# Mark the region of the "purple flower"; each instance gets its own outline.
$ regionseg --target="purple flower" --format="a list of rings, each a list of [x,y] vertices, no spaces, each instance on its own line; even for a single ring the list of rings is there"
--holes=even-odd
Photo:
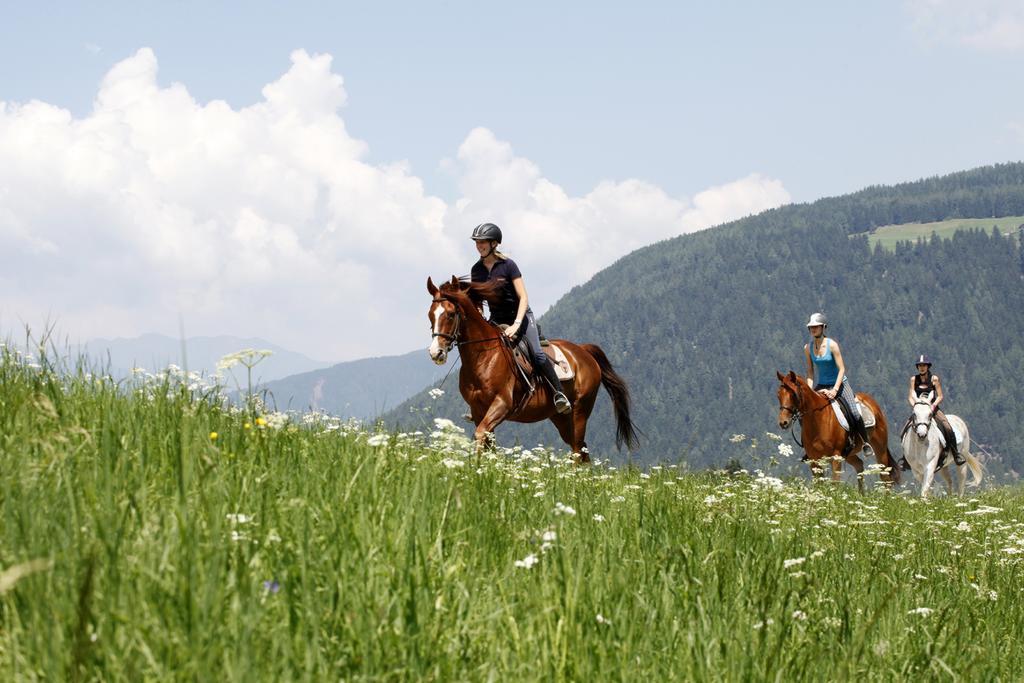
[[[268,592],[272,594],[276,594],[280,589],[280,584],[275,580],[265,580],[263,583],[263,588]]]

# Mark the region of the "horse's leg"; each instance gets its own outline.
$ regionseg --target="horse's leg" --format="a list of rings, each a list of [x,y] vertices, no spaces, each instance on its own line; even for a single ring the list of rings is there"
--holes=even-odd
[[[831,479],[833,483],[839,483],[841,479],[841,472],[843,459],[841,455],[837,454],[833,454],[830,458],[832,472]]]
[[[940,471],[945,480],[947,485],[947,491],[948,495],[953,496],[953,485],[952,476],[950,471],[951,467],[945,467]]]
[[[856,453],[856,449],[846,456],[846,460],[854,469],[857,477],[858,489],[859,493],[864,494],[864,478],[863,474],[864,470],[864,464],[861,458]]]
[[[595,385],[594,390],[588,394],[578,397],[570,415],[573,423],[574,442],[572,446],[574,451],[580,454],[580,463],[587,463],[591,460],[585,439],[588,421],[596,401],[598,387]]]
[[[574,425],[571,413],[565,414],[556,413],[549,418],[558,430],[560,436],[567,446],[572,450],[573,456],[579,458],[580,454],[576,450],[575,444],[576,440],[574,429]]]
[[[499,394],[488,407],[481,420],[477,423],[475,431],[475,438],[477,446],[477,453],[487,445],[488,435],[492,434],[496,428],[504,419],[508,414],[510,410],[509,404],[502,395]]]
[[[921,497],[926,498],[934,477],[935,469],[939,457],[938,453],[932,456],[932,449],[930,445],[927,453],[921,490]]]
[[[824,468],[819,459],[815,459],[809,458],[807,462],[811,472],[813,483],[819,483],[824,475]]]

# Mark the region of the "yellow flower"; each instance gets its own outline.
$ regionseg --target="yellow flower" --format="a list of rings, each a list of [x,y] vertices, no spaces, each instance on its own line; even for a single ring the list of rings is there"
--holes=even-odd
[[[247,422],[243,424],[245,430],[246,429],[251,429],[252,426],[251,423]]]
[[[211,431],[209,435],[209,437],[211,441],[215,441],[218,437],[218,433],[215,431]]]
[[[262,427],[266,425],[267,421],[262,417],[258,417],[255,421],[258,426]]]

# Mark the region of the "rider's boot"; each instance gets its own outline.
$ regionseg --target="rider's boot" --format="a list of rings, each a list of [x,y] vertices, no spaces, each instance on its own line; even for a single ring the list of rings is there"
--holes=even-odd
[[[570,412],[572,407],[568,398],[562,390],[561,384],[553,365],[550,361],[541,365],[541,370],[545,379],[553,391],[554,403],[557,412],[563,414]]]
[[[875,452],[870,443],[866,427],[862,416],[855,416],[854,421],[856,422],[855,431],[862,438],[863,444],[862,452],[864,456],[868,458],[875,456]]]
[[[956,442],[955,435],[947,435],[947,441],[948,447],[953,457],[955,464],[959,466],[966,463],[964,456],[960,453]]]

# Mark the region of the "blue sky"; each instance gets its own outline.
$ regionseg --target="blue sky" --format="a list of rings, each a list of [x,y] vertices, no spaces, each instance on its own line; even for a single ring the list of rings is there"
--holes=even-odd
[[[1024,157],[1024,12],[1019,3],[925,0],[900,3],[426,3],[2,3],[0,95],[8,121],[35,122],[66,109],[70,137],[111,124],[94,106],[102,85],[120,63],[147,64],[161,93],[178,83],[194,106],[158,124],[137,116],[129,124],[136,132],[154,124],[170,130],[187,117],[206,111],[202,132],[213,145],[220,136],[209,122],[210,104],[220,99],[237,114],[266,102],[265,88],[293,69],[319,73],[297,101],[336,90],[334,117],[358,167],[346,182],[338,179],[350,166],[327,167],[309,157],[297,162],[330,204],[392,206],[371,217],[339,209],[330,215],[332,236],[382,220],[405,222],[389,238],[408,242],[433,229],[424,243],[437,260],[423,263],[423,250],[403,261],[377,243],[337,242],[331,266],[322,263],[324,281],[303,283],[304,290],[351,286],[352,278],[396,267],[402,284],[381,299],[381,306],[399,300],[400,323],[369,315],[364,324],[397,331],[419,323],[421,303],[407,292],[414,281],[467,269],[473,253],[458,241],[479,217],[505,221],[525,270],[538,310],[632,248],[630,222],[656,226],[639,236],[650,242],[788,201],[799,201]],[[178,313],[194,321],[195,333],[253,334],[329,359],[356,357],[374,349],[329,338],[329,329],[304,322],[309,312],[240,318],[225,314],[252,283],[220,278],[215,264],[194,273],[157,257],[133,276],[167,270],[167,277],[131,302],[97,289],[88,300],[63,302],[60,292],[17,291],[0,299],[0,317],[36,320],[47,311],[80,335],[109,336],[153,331]],[[96,206],[131,176],[132,136],[105,160],[122,170],[83,207],[77,180],[60,187],[26,186],[17,164],[36,164],[24,149],[0,146],[10,173],[0,177],[0,243],[7,213],[6,259],[35,258],[35,266],[52,262],[88,279],[91,270],[71,260],[77,238],[49,228],[56,216],[10,199],[35,190],[67,201],[66,214],[96,214],[104,248],[130,260],[151,258],[133,251],[131,209]],[[172,157],[149,146],[147,169],[157,168],[146,215],[172,226],[176,215],[196,220],[191,244],[237,252],[232,240],[252,230],[296,246],[292,263],[268,261],[265,272],[310,272],[310,255],[325,250],[308,207],[255,207],[249,199],[208,210],[217,199],[184,190]],[[567,276],[533,247],[545,234],[579,232],[559,247],[583,264]],[[183,290],[197,278],[218,292],[223,310]],[[277,152],[265,150],[224,168],[245,169]],[[311,59],[329,54],[329,68],[292,58],[297,49]],[[622,246],[597,254],[588,234]],[[374,189],[394,181],[404,189],[379,200]],[[416,348],[418,341],[409,338],[386,347],[388,353]],[[32,99],[50,106],[44,116],[25,107]],[[48,173],[81,162],[70,156]],[[190,132],[171,133],[181,146]],[[120,220],[117,236],[103,227]],[[283,308],[290,298],[267,295]],[[37,133],[52,141],[54,128]]]

